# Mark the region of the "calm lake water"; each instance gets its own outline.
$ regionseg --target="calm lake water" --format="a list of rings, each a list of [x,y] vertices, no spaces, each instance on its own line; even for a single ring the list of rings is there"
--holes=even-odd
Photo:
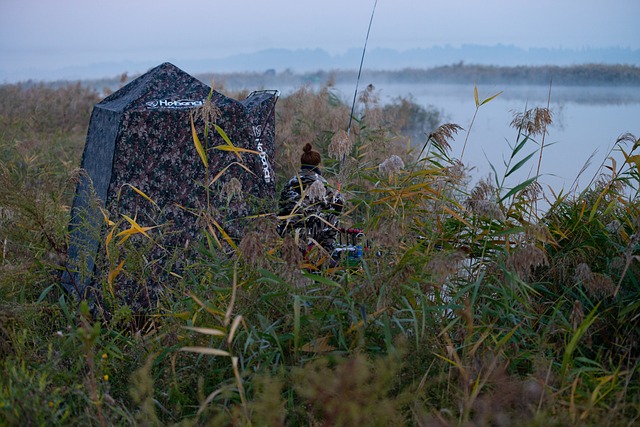
[[[608,156],[612,156],[621,164],[623,157],[620,152],[610,152],[619,136],[628,132],[640,138],[640,87],[552,87],[549,105],[554,122],[548,129],[542,161],[540,182],[545,186],[549,185],[556,191],[571,188],[577,178],[578,189],[585,188]],[[508,160],[518,132],[510,124],[515,113],[537,107],[546,107],[549,96],[549,87],[537,86],[492,85],[478,87],[480,101],[502,91],[501,95],[480,107],[469,136],[462,161],[466,166],[475,168],[471,173],[474,181],[493,173],[490,164],[494,166],[500,177],[505,171],[504,161]],[[415,102],[425,107],[434,107],[443,112],[447,121],[461,125],[466,131],[459,133],[453,145],[453,157],[460,157],[465,138],[475,111],[474,90],[473,85],[411,84],[373,84],[383,103],[399,96],[412,97]],[[535,155],[519,172],[510,176],[506,182],[512,186],[535,174],[539,155]],[[347,104],[351,104],[355,88],[355,86],[336,86],[335,90]],[[539,148],[532,142],[519,153],[516,159],[520,159]],[[280,89],[283,96],[291,92],[291,88]],[[593,154],[590,165],[580,174],[586,163]],[[361,82],[359,90],[364,88],[370,82]]]

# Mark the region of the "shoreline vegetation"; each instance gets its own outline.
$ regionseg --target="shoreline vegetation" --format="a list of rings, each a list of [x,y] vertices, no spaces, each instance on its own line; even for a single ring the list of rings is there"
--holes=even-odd
[[[469,65],[459,64],[448,65],[424,69],[408,68],[396,71],[374,70],[362,70],[362,80],[372,79],[384,83],[397,83],[416,84],[435,83],[458,84],[493,84],[536,85],[548,86],[552,80],[554,85],[565,86],[640,86],[640,67],[629,65],[609,65],[591,64],[571,66],[523,66],[513,67],[501,66]],[[204,81],[220,81],[235,87],[248,83],[277,84],[295,84],[299,85],[314,84],[331,81],[337,84],[354,82],[358,74],[354,71],[331,70],[297,74],[292,72],[283,72],[267,71],[263,73],[243,73],[199,74],[198,78]]]
[[[348,77],[339,73],[317,74],[319,90],[302,86],[276,103],[276,154],[273,160],[279,188],[299,169],[302,140],[323,154],[323,176],[346,197],[340,225],[365,231],[363,254],[358,264],[339,263],[333,268],[304,257],[294,236],[279,237],[275,214],[257,217],[236,245],[227,245],[218,211],[243,196],[240,182],[225,171],[201,182],[208,202],[185,208],[203,220],[198,234],[185,242],[171,243],[172,225],[154,193],[132,182],[123,185],[157,208],[157,216],[133,215],[104,210],[104,221],[86,226],[102,245],[94,284],[98,300],[93,307],[65,290],[60,279],[68,261],[70,208],[82,172],[79,168],[91,112],[105,88],[116,90],[130,80],[129,76],[94,82],[0,84],[0,426],[135,426],[356,426],[382,425],[440,427],[502,426],[633,426],[640,417],[640,137],[623,133],[585,188],[554,192],[539,183],[547,162],[545,135],[554,118],[544,102],[514,115],[508,156],[491,153],[493,176],[472,185],[464,156],[467,139],[483,116],[475,114],[499,95],[478,96],[479,68],[459,64],[438,71],[465,80],[474,90],[475,111],[467,130],[404,98],[382,106],[373,87],[364,85],[354,108],[337,98],[326,83]],[[232,145],[215,146],[201,143],[217,124],[211,103],[194,112],[203,121],[183,123],[195,135],[187,146],[202,153],[195,164],[209,177],[207,158]],[[638,81],[638,67],[588,67],[561,70],[596,85]],[[148,296],[148,284],[162,288],[146,310],[137,311],[128,295]],[[426,136],[424,143],[412,148],[408,134],[418,130]],[[519,70],[522,80],[532,83],[542,69]],[[458,158],[450,146],[457,135],[466,138]],[[295,75],[263,73],[253,77],[287,79]],[[353,116],[350,133],[341,127]],[[520,180],[518,171],[537,171]],[[224,87],[223,75],[212,77]],[[249,154],[238,152],[238,163]],[[175,141],[164,141],[168,151]],[[563,79],[554,73],[554,85]]]
[[[444,83],[449,84],[489,84],[547,86],[552,82],[556,86],[592,86],[633,87],[640,86],[640,67],[635,65],[584,64],[568,66],[500,66],[467,64],[459,63],[428,68],[407,68],[400,70],[377,70],[363,69],[361,79],[365,81],[371,79],[383,83],[428,84]],[[259,87],[276,87],[281,86],[294,87],[331,82],[335,84],[353,84],[357,77],[357,72],[353,70],[320,70],[312,72],[297,72],[286,70],[279,72],[272,69],[258,72],[196,73],[195,77],[208,84],[213,80],[219,86],[240,89]],[[114,90],[139,76],[125,73],[110,78],[78,80],[85,85],[96,90]],[[64,86],[71,82],[70,80],[42,81],[28,80],[13,84],[21,86],[30,86],[40,84],[52,87]]]

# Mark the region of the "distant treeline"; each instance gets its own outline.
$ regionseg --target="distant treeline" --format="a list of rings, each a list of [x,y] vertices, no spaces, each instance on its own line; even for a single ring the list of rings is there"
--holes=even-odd
[[[551,81],[554,86],[640,86],[640,67],[633,65],[588,64],[569,66],[498,66],[465,64],[461,62],[456,64],[439,66],[431,68],[407,68],[400,70],[363,70],[361,78],[363,82],[420,84],[431,83],[467,84],[534,85],[549,85]],[[357,72],[352,70],[321,70],[303,73],[287,70],[279,72],[273,69],[259,72],[207,73],[195,74],[195,77],[207,84],[215,83],[214,87],[219,90],[240,91],[256,88],[291,87],[301,87],[306,85],[343,84],[352,84],[357,77]],[[107,94],[118,89],[138,76],[125,73],[111,78],[81,80],[82,86]],[[46,83],[31,81],[16,84],[24,87],[44,85],[53,88],[63,87],[72,82],[66,81],[54,81]]]
[[[363,70],[362,75],[363,80],[371,79],[377,82],[415,83],[494,84],[545,85],[553,84],[563,86],[640,86],[640,67],[631,65],[614,65],[592,64],[569,66],[518,66],[512,67],[502,66],[470,65],[459,63],[425,69],[408,68],[401,70],[386,71],[382,70]],[[352,83],[358,74],[354,71],[327,70],[305,73],[294,73],[290,71],[278,72],[269,70],[261,73],[215,73],[197,75],[202,81],[209,83],[213,80],[229,88],[258,87],[271,87],[279,85],[296,85],[334,83]]]
[[[459,83],[474,81],[478,83],[497,83],[539,85],[548,85],[550,81],[558,85],[572,86],[597,85],[640,85],[640,67],[628,65],[611,65],[595,64],[568,66],[520,66],[512,67],[477,65],[466,65],[461,64],[442,66],[425,70],[407,69],[389,74],[397,81],[405,81],[409,83],[429,81]]]

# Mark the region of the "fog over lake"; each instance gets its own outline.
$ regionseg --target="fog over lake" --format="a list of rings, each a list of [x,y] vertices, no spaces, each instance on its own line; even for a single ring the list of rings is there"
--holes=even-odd
[[[551,95],[549,99],[549,87],[539,86],[491,85],[478,85],[479,102],[502,91],[498,97],[480,107],[469,136],[462,161],[468,167],[473,167],[471,180],[475,181],[492,173],[490,162],[494,166],[500,178],[505,171],[504,161],[508,160],[517,137],[517,130],[509,126],[515,113],[521,113],[528,109],[547,106],[548,98],[553,121],[545,138],[540,181],[545,188],[549,184],[556,192],[562,189],[569,190],[592,154],[591,162],[581,175],[577,183],[579,190],[587,186],[607,156],[611,155],[621,164],[623,157],[620,152],[609,153],[620,135],[629,132],[640,138],[640,87],[579,87],[575,86],[551,87]],[[451,84],[408,84],[392,83],[374,84],[382,102],[388,102],[397,96],[411,97],[418,104],[428,108],[433,107],[444,112],[445,121],[458,124],[466,130],[460,132],[452,145],[453,157],[459,158],[469,126],[476,110],[473,85]],[[512,186],[535,174],[539,155],[535,154],[521,170],[508,178],[505,185]],[[355,85],[337,85],[334,90],[347,104],[352,103]],[[518,155],[512,165],[540,147],[531,141]],[[283,95],[291,92],[292,88],[281,88]],[[370,82],[361,83],[358,93]],[[416,145],[425,141],[414,141]]]

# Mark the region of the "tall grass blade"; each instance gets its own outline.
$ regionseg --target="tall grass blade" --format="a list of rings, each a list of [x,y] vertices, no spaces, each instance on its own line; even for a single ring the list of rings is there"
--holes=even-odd
[[[299,296],[295,294],[294,299],[294,351],[297,356],[299,350],[300,338],[301,304],[301,300]]]
[[[567,345],[563,354],[561,371],[563,378],[566,374],[568,369],[571,362],[571,358],[579,342],[582,337],[597,318],[597,311],[600,305],[600,302],[598,302],[581,324],[578,327],[574,333],[570,341]]]
[[[214,348],[194,346],[187,346],[180,348],[180,351],[191,352],[198,353],[199,354],[215,356],[230,357],[230,353],[224,350]]]
[[[193,115],[191,115],[191,124],[192,136],[196,150],[200,157],[205,168],[208,168],[208,162],[207,155],[199,138],[194,124]]]
[[[159,208],[155,201],[153,200],[141,190],[136,187],[135,186],[130,184],[125,184],[131,188],[138,194],[148,201],[154,206],[157,208]]]
[[[240,315],[239,315],[234,318],[234,319],[231,325],[228,337],[227,338],[227,343],[230,344],[232,343],[235,336],[235,334],[239,326],[242,322],[244,318]]]
[[[483,100],[480,104],[481,105],[483,105],[491,101],[497,97],[504,92],[502,91],[499,92]]]
[[[528,156],[521,160],[515,165],[505,174],[505,178],[509,176],[513,173],[515,172],[523,166],[536,152],[532,152],[532,153],[528,155]]]
[[[536,176],[537,177],[530,178],[514,187],[509,191],[501,198],[500,198],[499,202],[502,202],[530,185],[532,182],[536,181],[538,177]]]
[[[184,326],[183,329],[185,329],[199,333],[207,335],[225,337],[226,333],[218,329],[201,327]]]

